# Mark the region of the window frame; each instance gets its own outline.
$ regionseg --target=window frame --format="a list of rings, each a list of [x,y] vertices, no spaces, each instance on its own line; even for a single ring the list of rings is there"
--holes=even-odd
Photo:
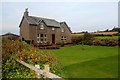
[[[61,38],[61,42],[62,41],[66,42],[67,40],[67,36],[63,36],[62,34]]]
[[[47,43],[47,34],[39,34],[41,33],[37,34],[37,43]],[[42,35],[42,36],[41,37],[41,35]]]

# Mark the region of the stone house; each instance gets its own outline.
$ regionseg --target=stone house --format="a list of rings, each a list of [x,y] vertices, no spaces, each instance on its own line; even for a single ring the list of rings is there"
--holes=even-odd
[[[41,45],[56,44],[60,44],[64,42],[65,44],[70,43],[71,43],[71,31],[69,26],[68,28],[68,24],[67,26],[66,22],[59,22],[53,19],[49,19],[40,17],[30,16],[29,15],[28,9],[26,9],[24,13],[24,15],[21,21],[19,26],[20,30],[20,37],[21,39],[26,41],[31,42],[36,45]]]

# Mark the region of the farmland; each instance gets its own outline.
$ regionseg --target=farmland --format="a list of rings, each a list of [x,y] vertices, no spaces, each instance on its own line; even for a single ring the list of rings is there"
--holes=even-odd
[[[118,36],[114,36],[114,35],[119,33],[118,32],[96,32],[92,33],[89,33],[95,36],[95,38],[100,39],[118,39]],[[75,37],[80,37],[84,35],[86,33],[81,33],[77,34],[72,34],[73,39]],[[97,35],[97,36],[96,37],[96,35]]]
[[[94,38],[99,39],[118,39],[118,36],[97,36]]]
[[[62,77],[67,78],[113,78],[118,77],[117,70],[118,72],[118,48],[114,47],[99,46],[95,46],[79,45],[75,45],[77,46],[72,46],[62,47],[61,49],[55,50],[50,50],[55,53],[55,54],[63,65],[64,69],[64,70],[67,75],[61,74]]]

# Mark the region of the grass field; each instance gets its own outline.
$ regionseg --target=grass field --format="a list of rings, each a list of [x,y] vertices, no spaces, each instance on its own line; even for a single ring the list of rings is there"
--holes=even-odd
[[[66,75],[62,74],[61,76],[65,78],[113,78],[118,77],[118,72],[117,74],[118,68],[118,48],[116,47],[94,46],[81,45],[77,45],[75,46],[71,46],[63,47],[60,49],[56,50],[52,50],[58,58],[63,65],[65,73],[66,73]]]
[[[118,36],[97,36],[94,38],[101,39],[118,39]]]

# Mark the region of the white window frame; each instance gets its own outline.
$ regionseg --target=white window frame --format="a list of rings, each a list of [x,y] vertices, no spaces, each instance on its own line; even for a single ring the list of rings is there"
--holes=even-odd
[[[43,34],[43,36],[42,38],[41,36],[42,34],[37,34],[37,43],[44,43],[42,42],[47,43],[47,34]],[[42,39],[42,40],[41,41],[41,39]]]
[[[47,43],[47,34],[44,34],[44,43]]]
[[[37,43],[40,43],[40,34],[37,34]]]

